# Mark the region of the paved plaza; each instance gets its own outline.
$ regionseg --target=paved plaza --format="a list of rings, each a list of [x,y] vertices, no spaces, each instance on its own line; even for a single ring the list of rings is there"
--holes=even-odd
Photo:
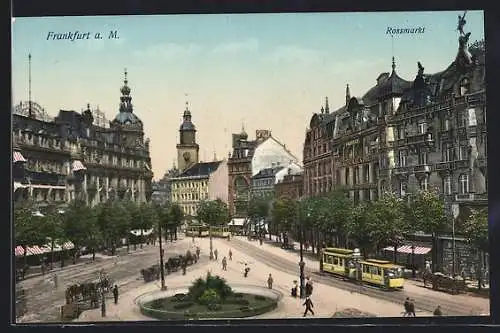
[[[218,261],[212,261],[205,265],[197,265],[189,267],[185,276],[180,273],[171,274],[166,277],[166,284],[169,289],[176,289],[186,287],[199,277],[204,277],[208,271],[224,278],[231,284],[244,284],[266,287],[268,275],[272,274],[274,281],[273,288],[283,294],[282,298],[277,309],[273,311],[254,318],[301,318],[304,310],[301,299],[290,297],[290,290],[293,284],[293,280],[298,280],[298,277],[272,268],[254,259],[248,254],[233,247],[234,240],[229,241],[220,239],[213,239],[213,248],[218,250],[219,254]],[[331,318],[336,311],[348,308],[354,308],[379,317],[402,317],[402,305],[377,299],[356,293],[353,293],[330,286],[314,282],[314,290],[311,298],[314,304],[315,318]],[[102,319],[100,309],[86,311],[75,321],[114,321],[155,320],[141,314],[135,301],[140,296],[160,289],[160,281],[155,281],[121,294],[118,305],[114,305],[110,300],[107,305],[107,316]],[[198,245],[201,249],[201,255],[208,255],[209,249],[209,239],[205,238],[201,239],[196,238],[193,248]],[[222,270],[221,260],[223,256],[227,256],[230,249],[233,253],[233,260],[228,262],[227,272]],[[243,278],[243,267],[246,262],[251,268],[248,278]],[[282,256],[294,255],[265,244],[271,251],[279,251]],[[419,310],[417,304],[417,316],[428,316],[432,313]],[[258,242],[248,242],[258,246]]]

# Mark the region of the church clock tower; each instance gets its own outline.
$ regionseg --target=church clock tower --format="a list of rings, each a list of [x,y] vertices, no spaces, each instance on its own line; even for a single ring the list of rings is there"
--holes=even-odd
[[[196,129],[194,125],[191,120],[191,113],[189,109],[188,102],[186,102],[186,107],[184,111],[183,117],[183,121],[181,125],[179,130],[180,134],[180,141],[177,145],[177,162],[178,168],[180,172],[195,164],[199,162],[199,146],[196,142]]]

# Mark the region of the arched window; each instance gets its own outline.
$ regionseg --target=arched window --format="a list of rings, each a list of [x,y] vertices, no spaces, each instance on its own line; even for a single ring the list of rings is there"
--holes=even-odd
[[[420,190],[427,191],[428,189],[428,177],[424,177],[424,178],[420,180]]]
[[[446,195],[451,195],[452,193],[452,187],[451,176],[445,176],[443,180],[443,193]]]
[[[459,177],[459,186],[460,194],[465,194],[469,193],[469,176],[466,174],[461,174]]]
[[[470,84],[468,78],[464,78],[461,82],[460,87],[460,95],[462,96],[466,95],[469,91],[470,87]]]

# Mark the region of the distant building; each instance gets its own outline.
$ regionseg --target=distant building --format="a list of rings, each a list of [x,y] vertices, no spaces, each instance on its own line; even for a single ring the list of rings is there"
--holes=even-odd
[[[170,178],[171,188],[171,202],[179,205],[183,211],[187,219],[190,219],[197,216],[197,207],[202,200],[209,200],[209,183],[210,175],[214,173],[222,162],[220,161],[216,161],[214,162],[200,162],[193,165],[184,171],[177,177]]]
[[[163,205],[170,201],[171,197],[171,178],[178,177],[179,175],[179,171],[174,164],[172,168],[167,171],[162,178],[154,183],[155,184],[152,196],[153,198],[153,202]]]
[[[273,196],[275,187],[276,178],[276,174],[284,168],[284,166],[280,166],[278,161],[277,165],[272,165],[272,167],[263,169],[259,171],[260,172],[253,176],[252,177],[251,197],[258,197]]]
[[[209,200],[215,200],[219,199],[228,205],[228,188],[229,180],[227,159],[223,159],[220,163],[215,171],[210,174],[208,184]],[[216,159],[215,155],[213,159]]]
[[[257,130],[255,140],[248,140],[248,136],[244,129],[238,134],[233,134],[233,151],[228,160],[229,183],[228,204],[231,217],[246,217],[247,213],[247,208],[250,197],[252,182],[251,178],[259,173],[263,169],[270,168],[278,163],[281,165],[286,165],[292,161],[296,163],[298,162],[297,158],[281,143],[272,136],[270,130]]]
[[[75,199],[80,199],[92,206],[108,200],[131,200],[137,202],[150,201],[152,192],[151,183],[153,174],[149,152],[149,139],[144,139],[143,123],[133,112],[130,91],[125,71],[125,79],[121,92],[119,113],[108,126],[98,120],[104,118],[98,109],[92,111],[89,104],[86,110],[81,112],[61,110],[55,119],[46,118],[44,110],[33,102],[18,104],[13,111],[13,151],[14,200],[23,200],[32,199],[39,204],[63,204]]]
[[[274,190],[276,199],[290,199],[297,200],[301,198],[303,194],[303,169],[300,165],[293,163],[289,165],[276,174],[276,181]]]

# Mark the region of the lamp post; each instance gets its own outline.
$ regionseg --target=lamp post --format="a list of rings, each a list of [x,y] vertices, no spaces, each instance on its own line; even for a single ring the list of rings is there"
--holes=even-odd
[[[103,284],[104,286],[104,276],[103,271],[100,271],[99,274],[100,285],[101,299],[101,315],[102,317],[106,317],[106,305],[104,291]]]
[[[411,249],[412,253],[411,254],[411,258],[412,274],[412,278],[414,278],[416,277],[415,262],[415,247],[412,243]]]
[[[456,273],[456,251],[455,232],[455,221],[458,216],[460,212],[460,209],[458,204],[455,203],[451,205],[452,215],[452,276],[455,277]]]
[[[161,220],[158,220],[159,241],[160,261],[160,268],[161,286],[161,290],[165,290],[166,288],[165,283],[164,266],[162,242],[162,237]]]
[[[304,298],[305,296],[305,287],[304,283],[305,279],[304,272],[305,263],[303,259],[303,230],[302,226],[299,220],[299,230],[300,250],[300,260],[299,264],[300,274],[300,298]],[[310,217],[310,213],[308,211],[307,216],[308,219]]]

